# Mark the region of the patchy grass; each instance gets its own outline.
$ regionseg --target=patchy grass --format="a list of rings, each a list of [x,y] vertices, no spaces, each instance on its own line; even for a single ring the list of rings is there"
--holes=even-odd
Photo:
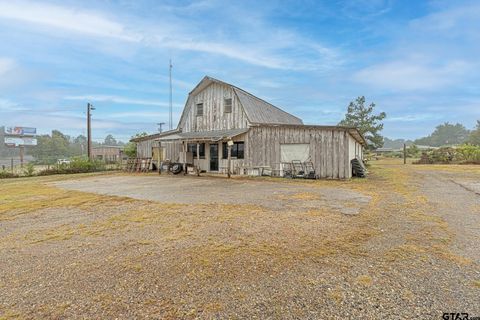
[[[293,200],[319,200],[320,198],[321,197],[317,194],[310,193],[306,192],[301,192],[303,193],[296,193],[290,196],[289,198]]]
[[[18,319],[16,320],[22,319],[26,319],[21,313],[10,309],[5,309],[7,310],[0,310],[0,320],[7,320]]]
[[[335,303],[340,304],[343,302],[344,298],[344,294],[342,290],[338,285],[337,287],[330,291],[329,290],[329,295],[330,297]]]
[[[91,211],[102,204],[109,206],[117,206],[126,203],[136,201],[129,198],[115,197],[101,195],[74,191],[68,191],[53,187],[35,180],[22,179],[21,182],[4,184],[0,185],[0,220],[9,220],[14,219],[18,216],[44,209],[61,208],[75,208],[87,211]]]
[[[367,275],[361,275],[356,278],[356,283],[357,283],[363,286],[367,287],[371,286],[373,281],[371,277]]]
[[[347,276],[358,291],[371,292],[385,279],[374,268],[354,269],[363,263],[377,267],[381,265],[389,277],[388,268],[398,270],[405,266],[414,268],[427,260],[442,259],[464,267],[471,262],[450,251],[453,235],[447,222],[436,215],[428,198],[417,188],[414,174],[406,167],[393,165],[389,166],[372,163],[368,179],[355,179],[348,181],[326,181],[282,180],[286,183],[307,185],[312,188],[332,187],[351,190],[370,197],[369,202],[362,206],[359,215],[353,216],[342,215],[334,208],[323,207],[298,210],[275,210],[254,204],[238,205],[216,203],[191,205],[143,201],[126,198],[63,190],[50,185],[51,177],[17,180],[0,186],[0,221],[12,229],[0,235],[1,248],[21,248],[27,252],[44,250],[61,254],[77,248],[84,255],[97,249],[101,256],[83,265],[78,261],[67,266],[54,265],[57,271],[62,268],[62,275],[74,269],[76,278],[82,279],[82,271],[100,282],[99,266],[105,266],[106,272],[117,272],[119,285],[126,289],[147,287],[152,279],[158,280],[158,286],[151,292],[174,290],[190,293],[192,317],[221,315],[232,307],[227,296],[217,297],[219,284],[235,282],[239,286],[232,295],[239,304],[254,298],[259,293],[266,296],[272,292],[262,286],[262,281],[273,284],[278,292],[289,290],[273,280],[289,275],[297,286],[295,294],[311,294],[312,290],[318,290],[338,308],[349,294],[340,287]],[[142,300],[143,308],[163,308],[174,318],[187,317],[188,310],[177,311],[185,302],[162,301],[151,295]],[[123,291],[102,293],[95,291],[86,300],[104,308],[112,308],[129,299],[122,296]],[[66,302],[43,311],[45,315],[60,317],[71,308]],[[290,195],[292,201],[318,201],[321,197],[313,192],[303,192]],[[417,295],[406,288],[399,292],[400,299],[413,302]],[[302,267],[309,271],[314,270],[320,274],[300,276]],[[24,220],[33,225],[29,228],[23,228]],[[472,286],[480,287],[480,281],[475,281]],[[309,289],[302,293],[303,286]]]

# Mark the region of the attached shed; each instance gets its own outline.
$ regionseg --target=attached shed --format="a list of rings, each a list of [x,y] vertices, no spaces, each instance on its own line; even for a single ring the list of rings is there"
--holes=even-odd
[[[141,137],[134,138],[129,141],[136,143],[137,158],[157,158],[153,155],[160,146],[158,139],[164,136],[173,134],[180,131],[176,130],[171,130],[160,133],[153,134]]]
[[[336,126],[304,125],[301,119],[235,86],[210,77],[205,77],[189,94],[177,128],[171,131],[134,139],[137,144],[138,157],[151,157],[156,147],[162,152],[162,158],[177,162],[189,163],[204,171],[211,172],[224,171],[228,167],[227,154],[227,143],[231,144],[230,172],[242,174],[245,168],[264,167],[282,170],[282,163],[294,160],[311,161],[318,176],[322,178],[344,179],[352,176],[351,160],[356,157],[362,159],[366,141],[356,128]]]

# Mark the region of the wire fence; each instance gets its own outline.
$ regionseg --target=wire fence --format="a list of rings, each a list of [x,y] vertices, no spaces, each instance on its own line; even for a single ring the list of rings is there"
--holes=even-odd
[[[20,175],[24,174],[27,170],[33,170],[33,173],[38,173],[47,170],[64,168],[72,168],[75,164],[66,157],[53,157],[38,159],[31,157],[26,157],[22,160],[18,157],[4,158],[0,158],[0,171],[9,172],[13,174]],[[126,160],[121,159],[117,161],[109,160],[94,160],[98,164],[99,170],[97,171],[106,170],[122,170],[126,165]]]

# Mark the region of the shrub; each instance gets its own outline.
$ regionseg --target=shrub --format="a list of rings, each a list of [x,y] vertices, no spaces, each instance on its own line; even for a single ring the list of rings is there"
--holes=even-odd
[[[71,160],[70,164],[67,164],[70,168],[75,170],[79,170],[83,172],[88,172],[101,171],[105,170],[105,164],[101,161],[95,159],[93,160],[89,160],[88,158],[82,157],[76,157]]]
[[[412,145],[406,148],[407,157],[416,158],[420,157],[421,153],[419,148],[415,145]]]
[[[25,167],[23,171],[24,176],[30,177],[34,175],[35,170],[34,165],[33,163],[28,163]]]
[[[88,158],[82,157],[76,157],[71,160],[69,164],[65,163],[60,164],[53,168],[43,170],[38,173],[39,176],[58,174],[65,174],[86,173],[90,172],[103,171],[107,169],[104,163],[98,160],[88,160]]]
[[[445,147],[423,153],[421,159],[416,163],[425,164],[446,164],[454,162],[457,163],[469,163],[480,164],[480,146],[468,145],[462,145],[455,148]]]
[[[450,163],[454,160],[455,156],[455,149],[454,149],[450,147],[444,147],[437,149],[433,150],[430,154],[431,160],[435,163],[442,163],[446,164]]]
[[[16,178],[20,176],[19,175],[14,173],[9,172],[4,170],[1,170],[0,173],[0,179],[12,178]]]
[[[462,145],[456,148],[456,160],[461,162],[470,163],[480,163],[480,146],[476,146],[468,144],[464,145]]]

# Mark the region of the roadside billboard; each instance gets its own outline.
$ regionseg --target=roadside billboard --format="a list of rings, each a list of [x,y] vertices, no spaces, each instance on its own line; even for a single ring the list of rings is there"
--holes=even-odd
[[[37,140],[36,138],[22,137],[5,137],[4,140],[5,145],[10,146],[36,146],[37,144]]]
[[[6,127],[5,132],[6,135],[23,136],[32,136],[36,135],[36,128],[28,127],[22,127],[16,126],[18,127]]]

